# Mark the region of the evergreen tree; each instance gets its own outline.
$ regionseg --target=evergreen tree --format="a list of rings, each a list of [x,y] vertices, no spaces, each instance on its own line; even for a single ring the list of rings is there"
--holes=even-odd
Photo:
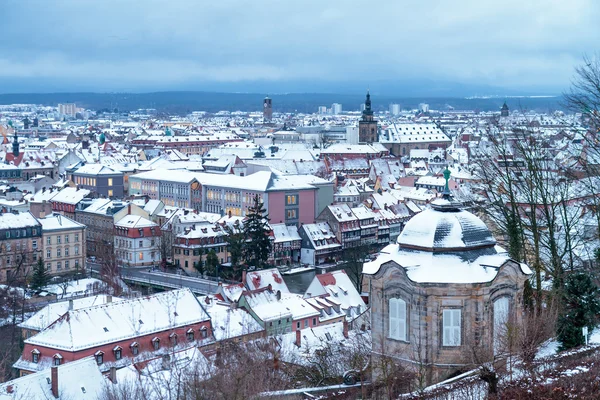
[[[582,328],[587,326],[590,333],[594,327],[597,319],[596,315],[600,312],[600,304],[598,300],[599,290],[588,275],[583,273],[577,273],[567,277],[564,288],[564,309],[562,314],[559,318],[557,328],[557,334],[560,345],[560,350],[564,350],[585,344],[585,338],[583,337]]]
[[[210,275],[217,276],[217,267],[219,263],[219,260],[217,255],[214,249],[211,249],[207,254],[205,262],[205,266],[206,272]]]
[[[245,239],[243,250],[244,258],[248,264],[257,268],[263,268],[273,247],[269,234],[271,229],[268,223],[269,219],[263,203],[257,194],[254,198],[254,204],[249,208],[244,222],[243,231]]]
[[[45,267],[43,258],[39,258],[37,263],[34,268],[32,278],[30,284],[31,289],[36,290],[40,290],[47,286],[49,282],[50,277]]]
[[[228,245],[228,252],[230,253],[230,257],[231,267],[236,270],[242,258],[245,241],[245,237],[243,232],[237,219],[236,222],[231,226],[226,224],[224,228],[227,234],[225,240]]]
[[[203,260],[204,249],[202,248],[199,249],[200,253],[199,256],[199,260],[196,262],[194,262],[194,267],[200,275],[203,275],[205,272],[205,267],[204,269],[205,264]]]

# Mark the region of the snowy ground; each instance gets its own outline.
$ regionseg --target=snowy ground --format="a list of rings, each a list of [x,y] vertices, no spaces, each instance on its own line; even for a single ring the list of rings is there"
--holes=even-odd
[[[58,298],[65,298],[86,295],[95,293],[104,288],[106,284],[100,280],[93,278],[87,278],[71,281],[65,284],[55,284],[49,285],[44,289],[46,292],[56,294]]]

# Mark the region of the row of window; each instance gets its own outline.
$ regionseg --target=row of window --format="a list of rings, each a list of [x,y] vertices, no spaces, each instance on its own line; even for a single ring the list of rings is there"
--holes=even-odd
[[[6,239],[23,237],[24,238],[30,236],[37,236],[39,231],[38,228],[34,227],[34,228],[19,229],[7,230],[5,234]]]
[[[57,261],[56,263],[55,261],[55,271],[61,271],[63,266],[61,261]],[[71,260],[65,260],[64,263],[64,268],[65,270],[69,270],[71,266],[70,261]],[[74,267],[75,269],[79,269],[80,264],[79,259],[75,259],[77,260],[74,260]],[[46,266],[47,271],[51,272],[52,270],[52,263],[47,261]]]
[[[113,355],[116,361],[121,359],[123,355],[123,349],[120,345],[113,348]],[[156,337],[151,340],[152,350],[158,350],[161,348],[161,338]],[[132,356],[137,356],[139,353],[139,345],[137,342],[133,342],[129,347]],[[95,353],[95,358],[98,365],[104,364],[104,351],[99,351]],[[178,343],[178,336],[176,333],[172,333],[169,337],[170,346],[176,346]],[[186,340],[190,342],[195,340],[195,334],[194,330],[190,328],[186,333]],[[36,348],[32,352],[32,362],[39,363],[39,361],[41,354]],[[57,366],[61,364],[63,357],[57,352],[53,357],[53,364]],[[208,333],[207,328],[203,327],[199,330],[200,334],[200,339],[204,339],[208,337]]]
[[[58,258],[62,257],[62,249],[60,248],[56,248],[55,251],[56,257]],[[52,249],[47,249],[46,252],[46,259],[51,259],[52,257]],[[70,253],[69,247],[64,247],[64,256],[67,257],[71,254]],[[79,246],[77,245],[73,247],[74,251],[74,255],[79,255],[80,251],[79,250]]]
[[[117,247],[124,248],[132,248],[132,245],[133,241],[131,240],[117,239]],[[143,240],[139,240],[138,243],[138,248],[143,248],[144,246]],[[147,247],[154,247],[155,245],[155,239],[151,239],[150,241],[150,245]]]
[[[46,240],[46,244],[48,245],[52,245],[53,243],[57,244],[61,244],[63,240],[63,236],[61,235],[58,235],[54,236],[47,236]],[[71,235],[69,234],[65,234],[64,237],[64,243],[69,243]],[[79,233],[74,233],[73,236],[74,242],[79,242]]]

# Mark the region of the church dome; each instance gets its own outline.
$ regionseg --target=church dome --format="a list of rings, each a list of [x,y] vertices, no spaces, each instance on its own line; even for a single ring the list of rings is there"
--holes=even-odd
[[[459,204],[447,199],[439,199],[432,202],[432,208],[423,211],[412,218],[405,226],[397,241],[400,248],[420,250],[434,252],[446,252],[472,250],[493,247],[496,243],[495,239],[483,221],[471,213],[461,209]]]

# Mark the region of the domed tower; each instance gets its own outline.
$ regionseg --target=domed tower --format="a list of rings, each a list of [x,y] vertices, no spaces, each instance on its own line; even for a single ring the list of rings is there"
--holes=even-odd
[[[446,189],[443,197],[433,201],[430,208],[416,215],[406,225],[395,243],[384,248],[376,260],[364,264],[363,274],[370,282],[371,327],[373,338],[373,357],[390,356],[408,364],[421,363],[427,366],[426,379],[429,384],[439,381],[467,366],[465,356],[475,349],[483,354],[492,354],[500,351],[508,322],[522,319],[522,295],[525,283],[532,271],[525,265],[515,261],[500,247],[483,221],[473,214],[463,209],[461,203],[454,201]],[[444,175],[448,181],[449,171]]]
[[[20,152],[18,137],[16,131],[15,132],[14,137],[12,145],[13,153],[15,159],[19,156]]]
[[[365,108],[362,114],[362,118],[359,122],[359,143],[373,143],[378,141],[378,137],[377,133],[378,129],[377,124],[377,120],[375,120],[371,104],[371,100],[369,91],[367,91],[365,103]]]

